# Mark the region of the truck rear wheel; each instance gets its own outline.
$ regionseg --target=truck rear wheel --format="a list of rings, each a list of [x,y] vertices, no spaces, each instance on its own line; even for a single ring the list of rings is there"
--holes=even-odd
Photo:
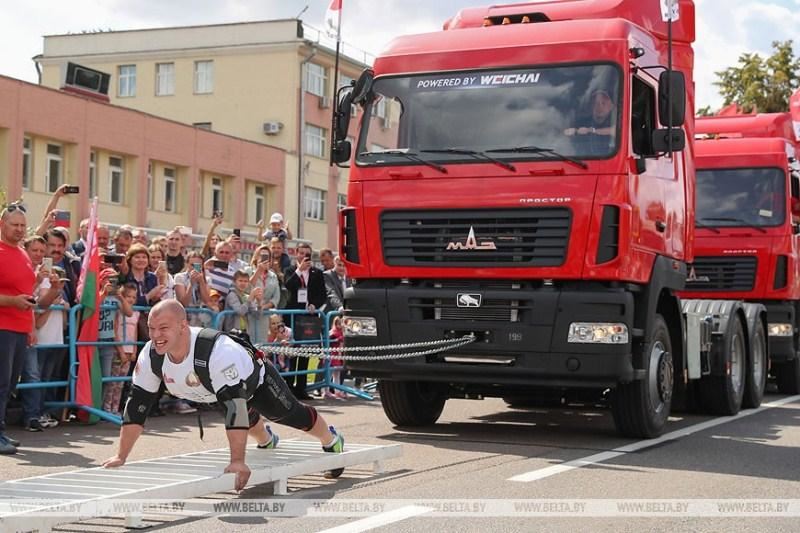
[[[774,372],[778,389],[781,394],[796,394],[800,393],[800,358],[797,357],[793,360],[788,362],[780,363],[775,366]]]
[[[433,424],[437,421],[443,410],[447,397],[442,385],[434,383],[407,381],[393,381],[379,380],[378,389],[383,409],[388,418],[397,426],[421,426]]]
[[[673,385],[673,369],[671,339],[666,323],[661,315],[657,314],[648,340],[641,347],[641,358],[646,378],[618,385],[612,396],[612,412],[617,430],[623,436],[635,438],[654,438],[662,433],[671,409]]]
[[[747,368],[744,394],[742,402],[742,406],[748,408],[754,408],[759,406],[763,398],[766,385],[767,369],[767,343],[763,324],[758,320],[751,341],[750,355],[747,359]]]
[[[705,376],[699,384],[703,407],[712,414],[721,415],[736,415],[741,408],[745,384],[746,362],[747,357],[743,322],[735,315],[731,320],[730,332],[724,338],[722,350],[724,359],[725,372],[724,376]]]

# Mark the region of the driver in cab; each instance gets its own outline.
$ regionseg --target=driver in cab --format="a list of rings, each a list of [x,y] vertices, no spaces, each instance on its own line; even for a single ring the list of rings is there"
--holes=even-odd
[[[614,135],[615,129],[613,122],[616,108],[615,103],[607,91],[600,89],[593,92],[590,99],[591,107],[591,119],[587,121],[587,124],[568,128],[564,130],[564,134],[569,137],[591,135],[610,136]]]

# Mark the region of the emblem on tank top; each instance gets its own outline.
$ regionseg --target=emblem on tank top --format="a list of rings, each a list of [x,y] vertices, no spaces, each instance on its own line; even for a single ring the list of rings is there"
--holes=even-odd
[[[197,374],[193,371],[186,376],[185,384],[190,387],[197,387],[201,385],[201,382]]]

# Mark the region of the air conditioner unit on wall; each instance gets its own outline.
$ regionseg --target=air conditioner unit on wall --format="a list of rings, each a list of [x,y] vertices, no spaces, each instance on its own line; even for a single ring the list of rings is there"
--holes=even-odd
[[[326,96],[320,96],[319,99],[318,105],[320,109],[325,109],[330,108],[331,104],[330,98]]]
[[[283,123],[276,121],[271,121],[263,123],[263,133],[267,135],[277,135],[283,128]]]

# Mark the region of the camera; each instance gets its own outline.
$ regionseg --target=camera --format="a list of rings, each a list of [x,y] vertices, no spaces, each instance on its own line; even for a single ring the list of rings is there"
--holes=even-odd
[[[241,229],[237,228],[236,228],[232,230],[233,235],[238,236],[236,237],[241,237]]]
[[[229,263],[226,261],[216,260],[215,259],[213,263],[215,268],[228,270]]]
[[[104,262],[110,265],[118,265],[122,263],[124,256],[120,254],[106,254],[102,257]]]
[[[79,186],[75,186],[69,185],[64,188],[64,194],[78,194],[80,190]]]

